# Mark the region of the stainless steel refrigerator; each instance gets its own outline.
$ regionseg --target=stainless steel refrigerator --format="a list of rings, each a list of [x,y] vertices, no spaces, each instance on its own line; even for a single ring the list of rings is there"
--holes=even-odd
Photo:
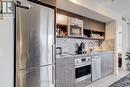
[[[38,4],[31,1],[35,1],[36,0],[28,1],[22,0],[16,2],[16,87],[54,87],[55,85],[55,50],[54,31],[54,15],[55,13],[53,8],[47,7],[41,4],[43,3],[41,1],[40,4]]]

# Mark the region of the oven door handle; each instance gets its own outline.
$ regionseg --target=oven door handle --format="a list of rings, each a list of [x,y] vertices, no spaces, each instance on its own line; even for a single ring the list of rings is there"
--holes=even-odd
[[[81,67],[85,66],[92,65],[92,62],[82,62],[84,63],[79,63],[75,64],[75,68]]]

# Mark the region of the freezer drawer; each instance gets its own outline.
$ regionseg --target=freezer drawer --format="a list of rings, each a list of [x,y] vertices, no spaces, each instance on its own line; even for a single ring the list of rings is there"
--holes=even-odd
[[[55,71],[53,67],[54,66],[47,66],[45,67],[38,68],[27,70],[22,70],[18,71],[17,82],[18,80],[17,85],[16,87],[54,87],[54,76],[55,72],[54,74]]]
[[[50,8],[30,2],[31,8],[29,9],[22,8],[18,7],[16,7],[16,47],[17,53],[16,51],[17,68],[20,69],[25,69],[35,67],[39,67],[45,65],[52,64],[53,62],[53,54],[52,49],[53,49],[52,45],[54,44],[54,10]]]

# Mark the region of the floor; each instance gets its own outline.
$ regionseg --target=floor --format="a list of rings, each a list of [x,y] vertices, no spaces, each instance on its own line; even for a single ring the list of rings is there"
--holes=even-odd
[[[130,71],[126,70],[119,69],[119,75],[117,75],[117,76],[112,74],[105,77],[101,79],[96,81],[97,82],[94,82],[91,84],[85,87],[107,87],[111,85],[113,83],[117,81],[123,77],[130,73]]]

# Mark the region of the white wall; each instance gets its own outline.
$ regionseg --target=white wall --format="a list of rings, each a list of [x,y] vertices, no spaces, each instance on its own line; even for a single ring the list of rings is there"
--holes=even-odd
[[[126,56],[126,52],[128,52],[128,28],[126,23],[124,22],[120,23],[122,24],[122,68],[125,69],[126,69],[126,59],[125,61]],[[129,34],[130,34],[130,33],[129,32]]]
[[[0,87],[14,87],[13,82],[14,84],[14,36],[13,38],[14,34],[14,28],[13,15],[11,14],[9,15],[5,15],[3,16],[3,20],[0,20]],[[5,1],[14,1],[12,0],[2,0]]]
[[[130,24],[128,24],[128,34],[129,32],[128,37],[128,52],[130,52]]]
[[[0,20],[0,87],[13,87],[13,79],[14,81],[13,76],[14,71],[13,73],[13,67],[14,63],[12,62],[14,62],[13,58],[14,60],[13,53],[14,55],[13,46],[14,48],[13,44],[13,40],[14,42],[13,37],[14,34],[13,29],[14,29],[13,26],[13,17],[7,17],[3,18],[3,20]]]

